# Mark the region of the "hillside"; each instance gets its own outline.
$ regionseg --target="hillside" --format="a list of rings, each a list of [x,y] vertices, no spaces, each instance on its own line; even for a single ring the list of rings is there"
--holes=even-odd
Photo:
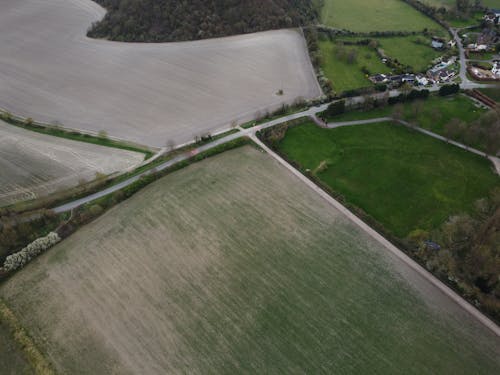
[[[312,0],[251,0],[247,1],[235,0],[188,0],[181,2],[170,0],[94,0],[109,11],[103,20],[93,25],[88,34],[90,37],[103,38],[120,41],[158,42],[183,41],[227,36],[273,29],[293,27],[310,22],[316,18],[318,14]]]

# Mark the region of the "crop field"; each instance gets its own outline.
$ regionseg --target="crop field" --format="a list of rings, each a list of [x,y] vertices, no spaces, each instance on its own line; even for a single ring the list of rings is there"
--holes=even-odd
[[[105,174],[121,171],[139,164],[144,158],[144,154],[111,148],[44,135],[16,127],[0,121],[0,206],[49,194],[61,189],[75,186],[82,180],[90,181],[96,177],[96,173]]]
[[[380,73],[387,73],[391,70],[382,63],[375,51],[367,46],[358,46],[352,45],[341,47],[348,52],[353,50],[356,56],[353,62],[337,57],[339,46],[335,41],[324,40],[319,42],[319,46],[322,54],[322,63],[321,67],[327,78],[332,82],[334,90],[339,93],[345,91],[362,87],[367,87],[372,85],[367,76],[362,70],[363,66],[373,74]]]
[[[495,373],[500,365],[500,347],[498,339],[422,277],[376,242],[269,156],[247,145],[190,166],[156,182],[85,227],[40,257],[0,286],[0,295],[61,373],[144,373],[209,373],[218,374],[251,373],[441,373]]]
[[[471,211],[476,200],[486,197],[493,188],[500,186],[500,179],[493,170],[493,165],[489,160],[409,129],[389,123],[352,126],[334,129],[323,129],[308,121],[305,125],[291,128],[279,145],[280,150],[304,169],[310,169],[323,182],[337,192],[344,196],[347,202],[361,208],[393,234],[403,239],[414,229],[432,230],[440,225],[451,215]]]
[[[433,30],[442,35],[445,29],[404,2],[399,0],[353,0],[349,1],[325,0],[325,4],[322,11],[322,22],[326,25],[351,30],[357,32],[384,31],[421,31],[425,29]]]
[[[12,335],[8,328],[3,323],[0,318],[0,368],[3,375],[31,374],[31,368],[17,344],[13,339]]]
[[[206,133],[229,128],[233,121],[244,122],[252,120],[257,112],[276,109],[284,103],[292,103],[298,98],[312,98],[321,94],[308,54],[304,38],[298,30],[282,30],[225,38],[183,43],[153,44],[121,43],[90,39],[85,36],[86,31],[93,22],[103,17],[105,10],[90,0],[47,0],[42,3],[37,0],[1,0],[0,8],[0,106],[13,113],[49,123],[57,121],[68,127],[98,132],[104,130],[112,136],[150,146],[163,147],[169,140],[179,144]],[[283,95],[276,94],[283,89]]]

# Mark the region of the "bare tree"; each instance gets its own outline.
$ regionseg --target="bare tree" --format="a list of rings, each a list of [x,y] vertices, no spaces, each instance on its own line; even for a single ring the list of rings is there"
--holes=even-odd
[[[175,145],[175,141],[171,139],[168,139],[165,144],[165,145],[167,149],[167,151],[172,151],[174,149]]]

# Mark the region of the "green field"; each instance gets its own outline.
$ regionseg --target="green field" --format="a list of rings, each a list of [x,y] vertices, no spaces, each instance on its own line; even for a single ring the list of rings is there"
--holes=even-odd
[[[467,97],[463,95],[455,95],[457,96],[446,97],[432,96],[420,106],[418,115],[415,118],[412,108],[415,103],[407,103],[405,106],[405,119],[417,122],[419,126],[439,134],[444,134],[444,127],[453,119],[459,119],[466,123],[469,123],[479,118],[481,114],[486,113],[485,109],[479,108]]]
[[[338,93],[349,90],[371,86],[372,84],[368,79],[367,75],[362,71],[362,67],[366,67],[371,74],[382,73],[389,73],[390,69],[382,63],[376,52],[367,46],[344,46],[345,51],[355,51],[356,55],[356,59],[353,63],[337,58],[338,49],[342,48],[334,41],[325,40],[318,43],[322,54],[322,62],[321,67],[327,78],[332,82],[334,90]]]
[[[352,0],[348,1],[330,0],[325,0],[321,15],[323,24],[334,27],[346,29],[358,32],[383,31],[421,31],[425,29],[434,30],[439,34],[445,33],[444,29],[432,20],[402,1],[398,0]]]
[[[431,96],[426,100],[417,104],[414,102],[407,102],[403,104],[403,119],[414,123],[421,127],[441,135],[446,135],[444,130],[445,126],[453,119],[459,119],[467,124],[478,119],[486,110],[478,107],[468,98],[462,94],[449,97]],[[353,111],[328,119],[333,122],[352,121],[383,117],[392,116],[395,106],[386,106],[367,111]],[[470,146],[484,151],[484,145],[479,143],[470,144]],[[415,106],[418,106],[418,115],[415,117]]]
[[[475,201],[488,195],[491,190],[500,183],[498,176],[493,172],[491,163],[483,158],[403,127],[391,124],[362,125],[332,129],[322,129],[310,122],[305,125],[291,128],[279,146],[280,151],[299,164],[305,170],[317,171],[317,177],[335,191],[341,193],[349,203],[361,208],[396,236],[403,238],[416,229],[430,230],[438,227],[451,215],[470,211]]]
[[[493,374],[500,366],[500,341],[432,285],[375,241],[268,155],[248,146],[200,162],[159,180],[83,228],[40,257],[0,286],[0,294],[61,373],[179,373],[202,374],[272,373],[441,374]]]
[[[411,66],[415,72],[425,72],[433,60],[442,55],[442,53],[433,49],[430,45],[430,39],[420,36],[407,36],[405,37],[376,38],[376,40],[380,43],[380,47],[384,50],[385,54],[393,59],[397,59],[401,63],[408,66]],[[415,42],[420,40],[426,44],[419,44]]]
[[[368,46],[343,44],[357,41],[366,38],[362,37],[343,37],[332,40],[319,40],[319,46],[322,54],[321,67],[326,76],[332,83],[335,91],[339,93],[345,91],[365,87],[372,85],[362,68],[367,69],[371,75],[379,73],[391,73],[391,69],[383,63],[374,48]],[[430,39],[420,36],[405,36],[401,37],[387,37],[371,38],[379,43],[379,47],[389,57],[397,60],[402,64],[411,67],[414,72],[425,71],[432,61],[442,54],[430,47]],[[354,63],[345,58],[339,58],[338,48],[348,51],[355,51],[356,57]],[[418,39],[425,44],[415,43]]]

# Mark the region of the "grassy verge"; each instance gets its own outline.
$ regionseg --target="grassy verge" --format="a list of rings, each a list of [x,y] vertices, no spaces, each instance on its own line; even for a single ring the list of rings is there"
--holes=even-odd
[[[0,322],[9,332],[14,342],[22,352],[24,356],[31,366],[33,373],[40,375],[50,375],[55,373],[50,364],[44,357],[19,322],[13,313],[0,298]],[[20,370],[17,367],[16,370]]]
[[[35,123],[29,120],[25,121],[20,120],[7,113],[3,112],[0,117],[2,120],[12,125],[20,127],[24,129],[47,135],[63,138],[76,141],[99,145],[107,147],[111,147],[144,154],[146,160],[152,157],[155,154],[151,150],[139,147],[123,142],[113,140],[106,137],[98,137],[87,134],[83,134],[76,131],[70,131],[53,126],[47,126]]]

